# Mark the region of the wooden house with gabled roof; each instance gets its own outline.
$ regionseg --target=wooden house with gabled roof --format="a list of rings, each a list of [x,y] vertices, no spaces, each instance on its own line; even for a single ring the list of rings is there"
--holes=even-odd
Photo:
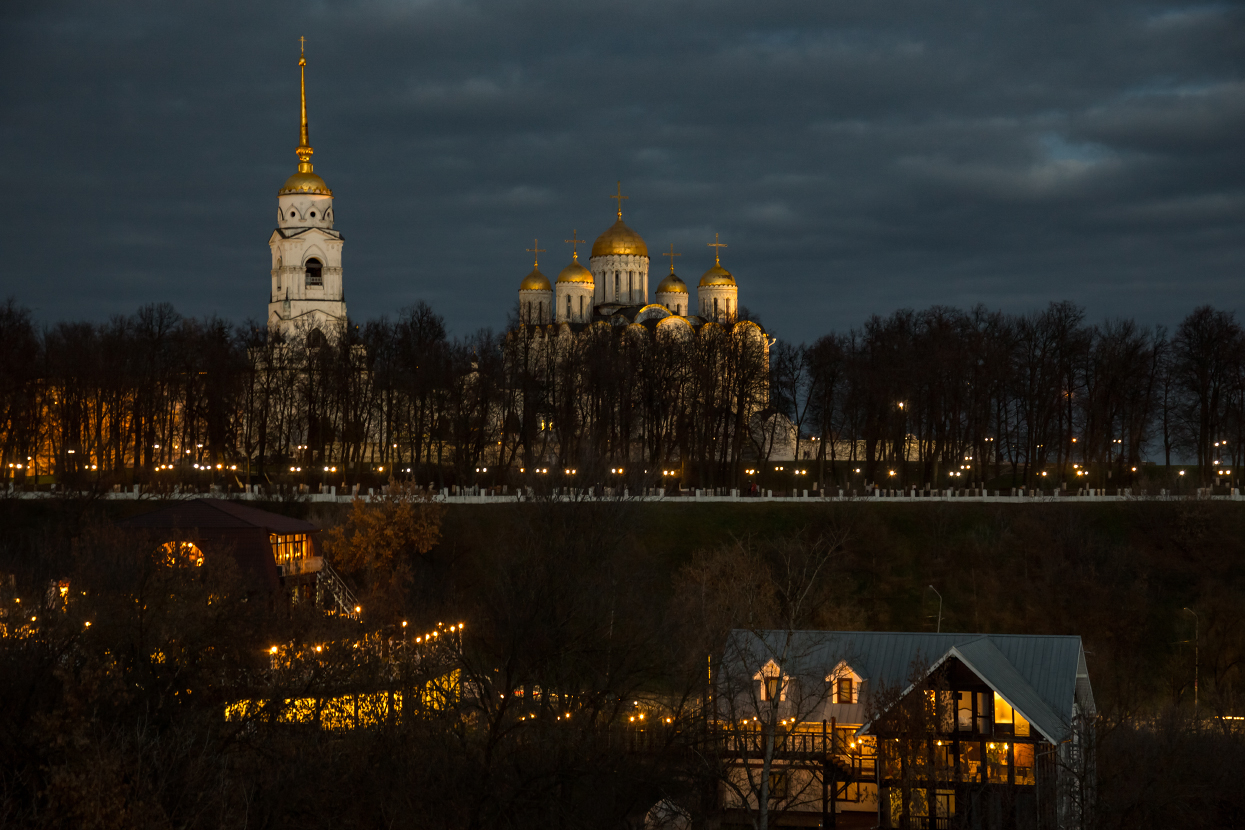
[[[888,828],[1061,828],[1079,826],[1094,807],[1092,721],[1096,711],[1082,644],[1078,636],[808,631],[738,631],[731,633],[714,675],[715,715],[727,731],[750,724],[755,731],[774,730],[767,780],[761,782],[752,771],[762,759],[760,739],[749,754],[735,741],[736,778],[722,791],[726,818],[757,809],[763,783],[772,825],[872,826]],[[792,749],[790,766],[784,758],[785,749]],[[808,763],[820,751],[821,763]]]
[[[281,595],[292,602],[315,602],[319,607],[355,617],[355,601],[349,590],[319,551],[316,536],[320,529],[310,522],[267,511],[235,501],[215,498],[197,498],[178,502],[116,522],[120,528],[156,535],[170,552],[197,565],[214,556],[230,556],[236,563],[250,591],[261,594]]]

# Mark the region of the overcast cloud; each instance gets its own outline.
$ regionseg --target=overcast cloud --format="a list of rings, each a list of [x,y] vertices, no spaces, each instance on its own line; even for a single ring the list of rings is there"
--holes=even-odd
[[[295,168],[298,133],[297,36],[307,36],[310,125],[316,171],[333,187],[351,316],[367,320],[424,298],[446,316],[454,333],[503,324],[531,262],[525,250],[539,236],[543,271],[553,277],[568,260],[571,229],[591,240],[612,223],[614,181],[623,181],[626,221],[647,240],[657,276],[668,268],[657,253],[675,244],[678,271],[691,285],[711,264],[714,231],[728,244],[722,260],[740,282],[740,299],[780,336],[801,340],[858,325],[870,314],[940,303],[1024,312],[1064,298],[1085,305],[1092,320],[1115,314],[1171,325],[1200,303],[1245,310],[1245,11],[1240,4],[869,0],[853,2],[390,2],[349,3],[7,3],[0,17],[0,295],[14,295],[44,321],[130,313],[145,302],[170,301],[185,314],[262,319],[266,311],[270,235],[277,189]]]

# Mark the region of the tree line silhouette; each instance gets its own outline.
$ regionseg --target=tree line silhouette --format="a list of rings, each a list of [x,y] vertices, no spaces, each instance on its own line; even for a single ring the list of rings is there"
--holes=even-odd
[[[1064,301],[1025,315],[938,306],[871,317],[858,328],[799,344],[776,338],[749,321],[674,336],[640,326],[595,325],[577,334],[564,327],[517,326],[451,338],[442,317],[422,301],[390,317],[348,326],[335,337],[282,336],[261,325],[184,317],[164,303],[101,323],[65,322],[41,326],[13,299],[0,306],[0,467],[12,480],[51,475],[72,483],[174,482],[197,476],[242,483],[285,478],[340,483],[397,474],[426,484],[500,484],[540,470],[571,486],[613,482],[660,484],[663,470],[696,487],[741,487],[767,461],[796,458],[820,488],[842,483],[887,482],[894,486],[962,486],[1009,477],[1013,485],[1056,487],[1061,480],[1111,488],[1136,484],[1148,459],[1195,464],[1200,485],[1235,483],[1245,435],[1245,334],[1233,313],[1201,306],[1171,331],[1123,318],[1088,324],[1083,309]]]

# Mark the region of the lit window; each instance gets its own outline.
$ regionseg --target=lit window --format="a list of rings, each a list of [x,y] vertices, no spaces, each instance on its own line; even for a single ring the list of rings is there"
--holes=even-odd
[[[780,702],[786,699],[787,681],[777,664],[771,659],[753,678],[759,682],[759,700],[764,701],[772,701],[775,695]]]
[[[771,771],[769,785],[769,795],[771,799],[785,799],[787,796],[787,787],[788,779],[785,771]]]
[[[995,742],[987,744],[986,753],[988,772],[988,779],[990,783],[1008,783],[1008,773],[1009,759],[1011,744]]]
[[[284,535],[270,534],[270,540],[275,560],[278,565],[284,565],[307,558],[307,534],[292,534]]]
[[[162,546],[165,564],[171,567],[176,566],[201,567],[204,560],[203,552],[198,546],[190,542],[167,542]]]
[[[847,677],[841,677],[837,680],[836,687],[836,702],[840,704],[849,704],[853,703],[853,679],[849,676]]]
[[[1020,713],[1015,711],[1001,696],[996,693],[994,694],[995,726],[1005,732],[1012,732],[1015,736],[1026,737],[1030,735],[1029,722]]]
[[[989,693],[961,691],[956,693],[956,726],[958,731],[967,732],[975,732],[979,734],[989,734],[990,730],[989,703]]]
[[[1034,765],[1035,752],[1033,744],[1017,743],[1013,745],[1014,751],[1014,771],[1015,783],[1019,785],[1036,785],[1036,779]]]

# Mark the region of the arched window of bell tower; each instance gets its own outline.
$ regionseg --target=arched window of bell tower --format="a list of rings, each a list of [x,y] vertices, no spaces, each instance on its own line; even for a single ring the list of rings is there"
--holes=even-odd
[[[305,265],[305,286],[323,286],[322,263],[317,258],[309,258]]]
[[[568,321],[571,319],[572,309],[572,304],[570,295],[568,294],[566,297],[566,317]]]

